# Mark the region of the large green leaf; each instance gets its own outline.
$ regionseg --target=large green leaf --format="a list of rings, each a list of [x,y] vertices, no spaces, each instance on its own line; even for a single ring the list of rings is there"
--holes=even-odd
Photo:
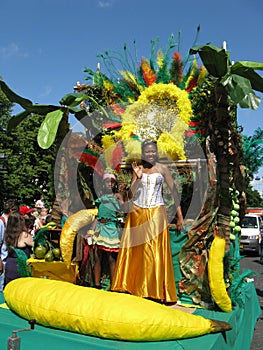
[[[38,132],[38,135],[37,140],[40,147],[44,149],[48,149],[53,143],[56,137],[57,131],[60,123],[64,115],[64,113],[68,112],[63,108],[62,108],[51,112],[46,115],[46,117],[42,123]]]
[[[263,78],[253,70],[263,70],[263,63],[254,62],[246,61],[240,61],[235,63],[231,66],[231,72],[232,74],[236,74],[244,77],[250,80],[252,88],[258,91],[263,92]]]
[[[243,99],[246,94],[246,93],[250,93],[251,90],[252,92],[252,88],[249,80],[243,77],[229,73],[222,78],[220,82],[226,88],[228,93],[235,104],[237,104]]]
[[[249,108],[255,110],[257,109],[261,102],[261,98],[258,96],[252,91],[252,92],[246,95],[239,103],[240,107],[243,108]]]
[[[22,97],[18,95],[9,88],[6,83],[0,80],[0,85],[1,89],[7,97],[11,102],[17,103],[23,107],[25,109],[27,109],[31,107],[32,106],[32,102],[30,100],[23,98]]]
[[[224,76],[227,72],[228,68],[229,55],[228,54],[225,50],[215,46],[211,45],[206,45],[202,46],[197,46],[190,49],[190,54],[194,54],[198,53],[200,56],[204,65],[209,73],[210,74],[215,77],[220,78]]]
[[[83,93],[71,93],[66,95],[59,101],[61,105],[65,106],[69,106],[73,107],[79,105],[82,101],[86,99],[88,97]]]
[[[249,68],[255,70],[263,70],[263,63],[259,62],[249,61],[241,61],[234,63],[232,67],[234,69],[239,68],[237,67]]]
[[[45,115],[50,112],[56,110],[60,108],[61,107],[49,105],[32,105],[32,106],[26,109],[25,111],[21,112],[14,116],[9,120],[8,127],[8,131],[16,127],[26,118],[33,113],[39,115]]]
[[[15,128],[26,118],[32,113],[26,110],[14,116],[9,120],[7,130],[8,132]]]
[[[248,108],[257,109],[260,103],[260,98],[256,96],[251,86],[250,80],[238,75],[228,73],[221,81],[222,85],[225,86],[226,89],[230,97],[235,104],[239,104],[241,108]]]

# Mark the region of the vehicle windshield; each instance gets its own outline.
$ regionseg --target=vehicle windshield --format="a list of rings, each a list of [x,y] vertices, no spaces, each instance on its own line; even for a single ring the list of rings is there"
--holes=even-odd
[[[256,217],[244,217],[241,222],[241,227],[244,228],[258,228],[258,222]]]

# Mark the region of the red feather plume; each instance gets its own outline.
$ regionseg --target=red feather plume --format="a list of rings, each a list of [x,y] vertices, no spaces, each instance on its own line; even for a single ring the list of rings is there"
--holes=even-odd
[[[111,168],[117,171],[118,172],[120,171],[120,167],[122,162],[123,156],[123,149],[121,144],[119,143],[114,149],[112,153],[110,161],[111,165]]]
[[[178,86],[182,82],[183,78],[183,66],[181,54],[178,52],[174,52],[173,54],[173,58],[171,64],[170,72],[171,82]]]

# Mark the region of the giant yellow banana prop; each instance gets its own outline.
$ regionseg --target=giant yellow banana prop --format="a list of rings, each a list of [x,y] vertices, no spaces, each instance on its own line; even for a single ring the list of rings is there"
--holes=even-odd
[[[154,341],[178,339],[200,336],[201,335],[229,330],[231,326],[225,322],[211,320],[206,318],[170,308],[152,301],[132,295],[100,290],[93,288],[80,286],[67,282],[30,277],[12,280],[4,289],[4,295],[7,305],[20,316],[26,319],[35,319],[37,323],[56,328],[104,338],[132,341]]]
[[[211,294],[215,302],[220,308],[223,311],[228,312],[232,312],[232,306],[230,297],[227,293],[225,284],[224,279],[224,265],[223,260],[225,252],[225,243],[226,245],[225,239],[218,236],[215,236],[210,248],[209,252],[208,267],[208,275],[209,283]]]
[[[64,262],[70,264],[72,259],[72,255],[74,240],[77,233],[79,229],[93,222],[99,210],[95,209],[84,209],[77,212],[69,216],[64,225],[61,232],[60,239],[60,244],[61,254]]]

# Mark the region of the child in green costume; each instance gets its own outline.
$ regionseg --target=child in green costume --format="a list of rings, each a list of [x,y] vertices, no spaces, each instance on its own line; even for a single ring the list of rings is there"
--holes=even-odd
[[[109,267],[110,282],[112,280],[115,268],[116,261],[119,248],[122,229],[119,222],[119,213],[124,202],[121,193],[116,193],[117,189],[117,180],[114,174],[109,173],[105,173],[103,177],[103,193],[95,202],[95,204],[98,208],[98,214],[96,222],[95,231],[93,238],[94,255],[95,259],[94,264],[94,279],[95,287],[101,289],[101,278],[103,254]]]

